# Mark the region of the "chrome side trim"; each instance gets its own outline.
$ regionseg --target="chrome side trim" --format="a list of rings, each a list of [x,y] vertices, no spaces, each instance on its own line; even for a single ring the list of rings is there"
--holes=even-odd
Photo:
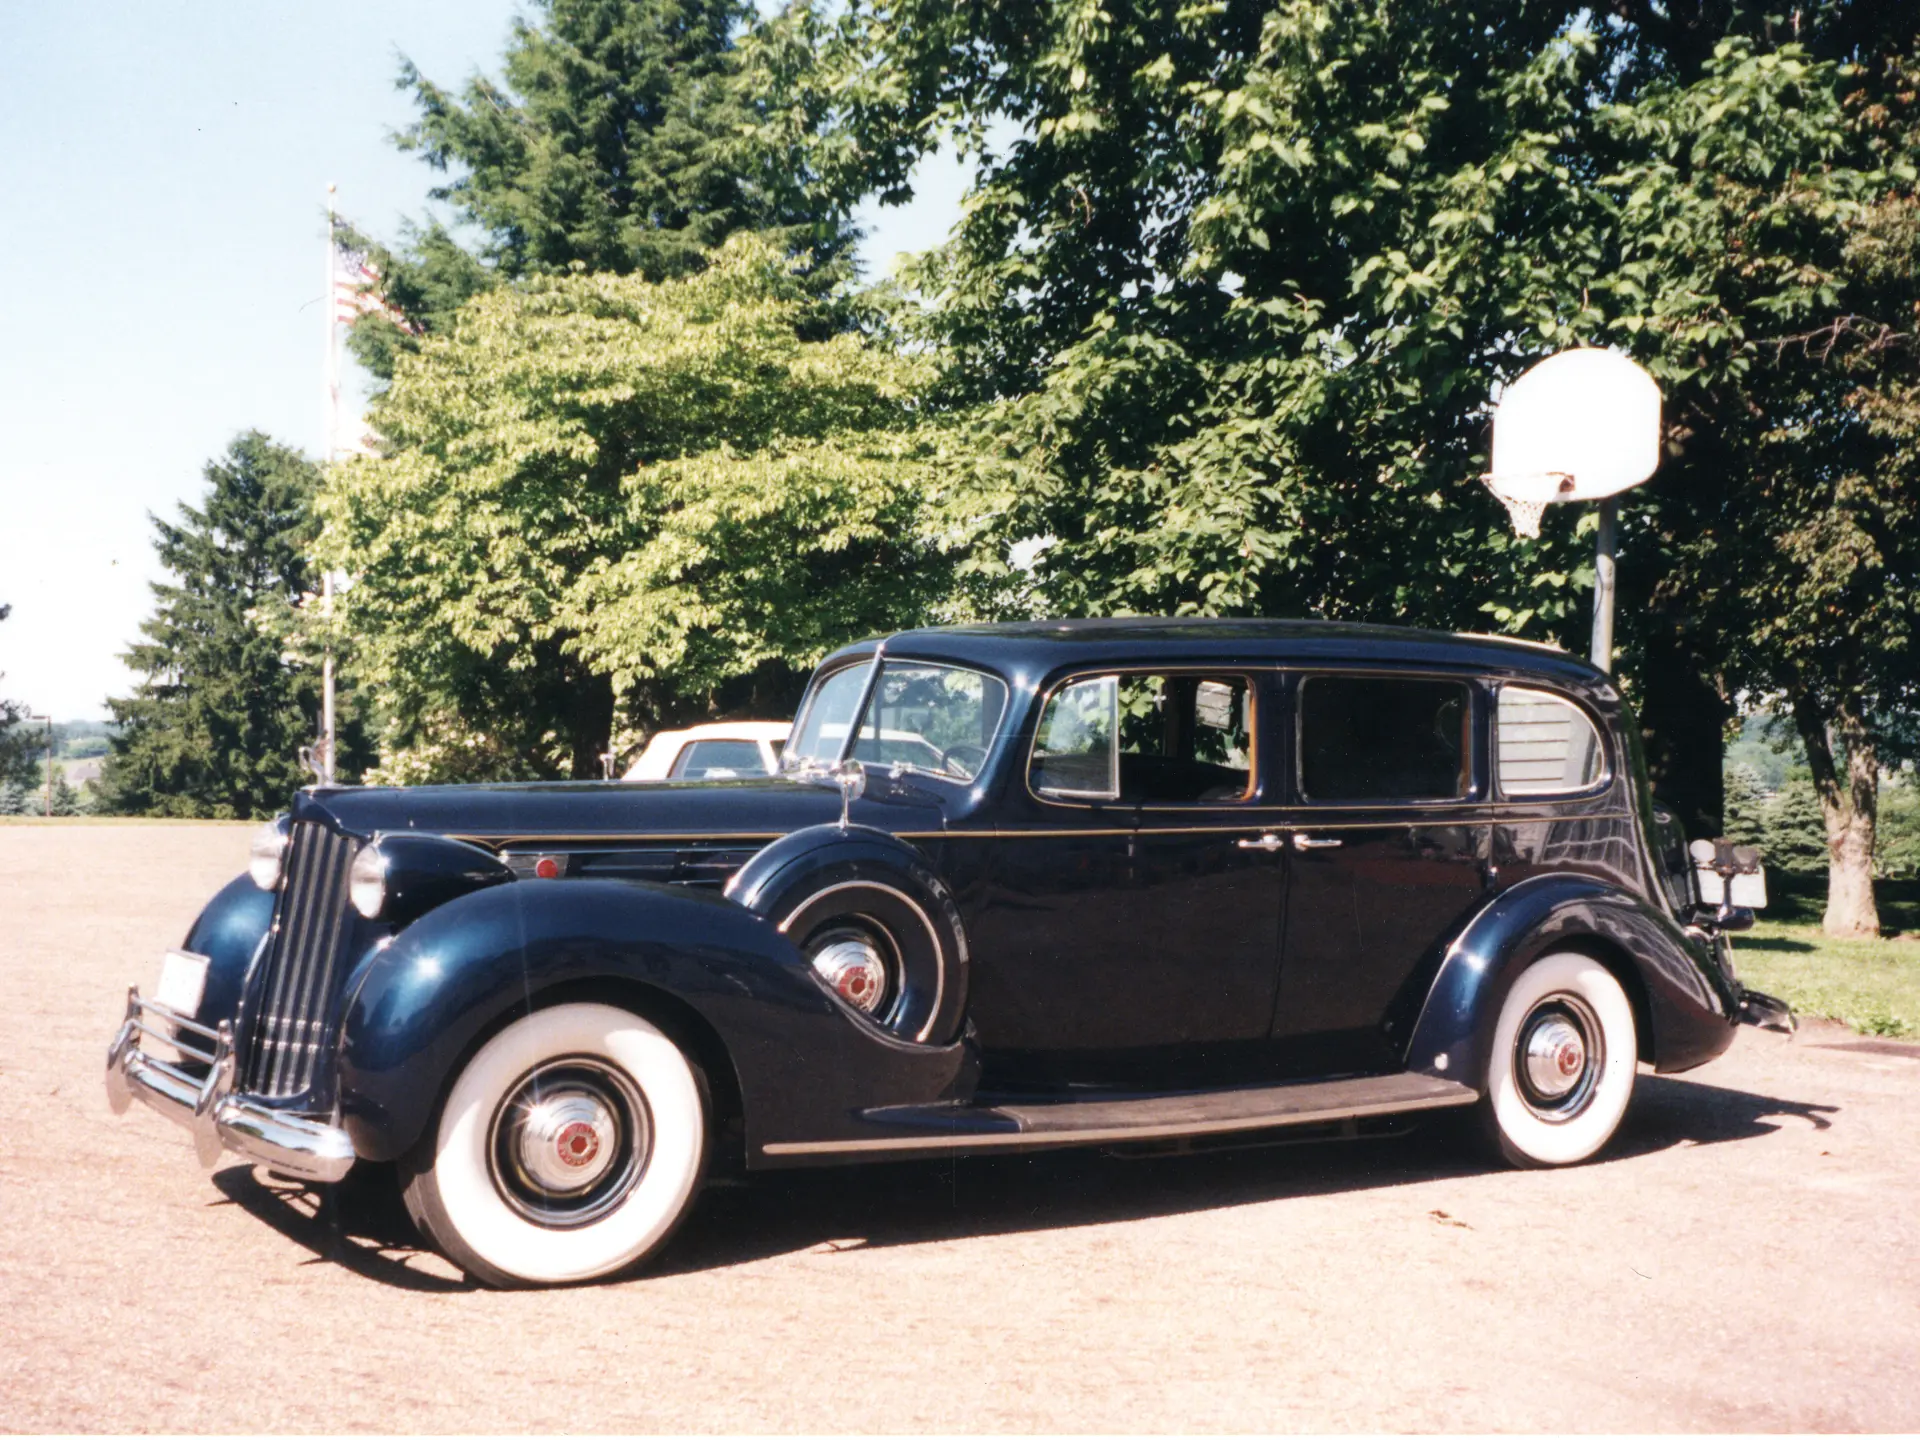
[[[224,1021],[212,1029],[141,997],[136,988],[129,990],[126,1017],[108,1051],[106,1079],[108,1102],[115,1114],[124,1114],[136,1098],[193,1133],[197,1158],[211,1169],[227,1151],[290,1176],[318,1183],[335,1183],[347,1174],[357,1159],[345,1130],[324,1121],[278,1111],[234,1093],[235,1059],[231,1026]],[[208,1063],[204,1080],[140,1049],[140,1038],[144,1033]],[[183,1044],[148,1024],[148,1015],[214,1041],[210,1054]]]
[[[953,1151],[983,1148],[1058,1147],[1095,1143],[1164,1139],[1276,1128],[1471,1105],[1480,1098],[1478,1092],[1462,1085],[1458,1094],[1341,1105],[1320,1110],[1297,1111],[1279,1115],[1240,1116],[1216,1121],[1194,1121],[1156,1126],[1133,1126],[970,1134],[954,1133],[905,1137],[805,1142],[771,1142],[760,1147],[765,1155],[847,1154],[851,1153]]]

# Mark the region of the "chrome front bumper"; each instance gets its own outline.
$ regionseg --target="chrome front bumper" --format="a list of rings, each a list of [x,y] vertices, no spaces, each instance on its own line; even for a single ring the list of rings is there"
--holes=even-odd
[[[327,1123],[278,1111],[233,1093],[235,1066],[231,1028],[227,1021],[211,1028],[141,996],[130,988],[125,1020],[108,1052],[106,1079],[108,1101],[115,1114],[125,1113],[135,1097],[192,1131],[197,1158],[211,1168],[227,1150],[294,1178],[325,1183],[340,1181],[354,1165],[355,1155],[345,1130]],[[196,1079],[175,1064],[140,1049],[145,1035],[209,1067],[205,1080]],[[207,1050],[192,1042],[202,1039],[210,1043]],[[174,1027],[174,1034],[156,1027],[161,1024]]]

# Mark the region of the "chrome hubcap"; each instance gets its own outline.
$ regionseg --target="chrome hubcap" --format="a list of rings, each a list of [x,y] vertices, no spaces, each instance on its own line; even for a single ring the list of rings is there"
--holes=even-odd
[[[876,939],[861,931],[841,929],[824,938],[812,949],[810,964],[823,981],[848,1004],[868,1015],[878,1015],[893,998],[889,958]]]
[[[1586,1052],[1583,1039],[1575,1027],[1564,1019],[1554,1018],[1536,1027],[1529,1039],[1526,1050],[1526,1063],[1529,1079],[1535,1091],[1545,1097],[1558,1098],[1571,1091],[1577,1085],[1586,1063]]]
[[[651,1127],[643,1096],[625,1073],[596,1058],[580,1057],[549,1062],[522,1077],[495,1114],[488,1148],[495,1189],[514,1211],[542,1226],[565,1228],[589,1223],[611,1211],[631,1192],[644,1170],[651,1146]]]
[[[1530,1110],[1543,1119],[1556,1124],[1575,1118],[1590,1104],[1605,1064],[1604,1038],[1597,1018],[1584,1001],[1568,993],[1551,996],[1537,1004],[1520,1026],[1515,1043],[1514,1062],[1519,1091]]]

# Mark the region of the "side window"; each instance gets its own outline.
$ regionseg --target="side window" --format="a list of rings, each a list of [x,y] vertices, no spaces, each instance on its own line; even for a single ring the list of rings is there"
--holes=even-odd
[[[676,758],[670,773],[672,778],[725,778],[763,773],[765,768],[757,743],[746,740],[707,740],[694,742],[684,747]]]
[[[1252,789],[1252,688],[1244,676],[1174,675],[1128,675],[1120,677],[1119,706],[1121,739],[1119,765],[1121,799],[1147,804],[1224,803],[1247,799]]]
[[[1466,797],[1472,785],[1471,700],[1467,684],[1450,680],[1360,676],[1312,676],[1301,682],[1299,710],[1301,790],[1310,801],[1355,801],[1442,800]]]
[[[1600,779],[1604,766],[1600,737],[1587,714],[1571,702],[1548,693],[1519,686],[1502,686],[1498,695],[1496,722],[1497,767],[1501,792],[1509,797],[1571,793],[1586,789]]]
[[[1118,726],[1118,678],[1109,675],[1064,686],[1049,701],[1038,728],[1029,771],[1029,782],[1036,795],[1073,799],[1116,799],[1119,794],[1116,741]]]

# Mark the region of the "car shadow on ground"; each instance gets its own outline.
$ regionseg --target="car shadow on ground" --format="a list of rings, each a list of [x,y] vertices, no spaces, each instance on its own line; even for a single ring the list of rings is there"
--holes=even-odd
[[[672,1243],[645,1274],[689,1273],[811,1250],[892,1246],[1137,1220],[1299,1197],[1361,1191],[1500,1170],[1475,1141],[1468,1115],[1432,1120],[1403,1136],[1342,1141],[1277,1139],[1230,1148],[1133,1153],[1089,1149],[950,1158],[770,1173],[711,1188]],[[332,1262],[380,1283],[426,1291],[456,1291],[473,1286],[422,1267],[421,1241],[401,1203],[390,1167],[372,1167],[328,1193],[236,1165],[213,1177],[226,1197],[310,1252],[310,1263]],[[1790,1101],[1685,1079],[1642,1074],[1627,1122],[1598,1163],[1617,1164],[1681,1145],[1706,1145],[1757,1139],[1793,1121],[1826,1130],[1836,1106]]]
[[[394,1166],[361,1164],[343,1185],[313,1188],[246,1165],[231,1166],[214,1173],[213,1184],[232,1202],[311,1253],[305,1264],[334,1263],[362,1277],[398,1288],[430,1292],[455,1292],[479,1288],[473,1280],[435,1273],[440,1267],[427,1251],[401,1199]]]

